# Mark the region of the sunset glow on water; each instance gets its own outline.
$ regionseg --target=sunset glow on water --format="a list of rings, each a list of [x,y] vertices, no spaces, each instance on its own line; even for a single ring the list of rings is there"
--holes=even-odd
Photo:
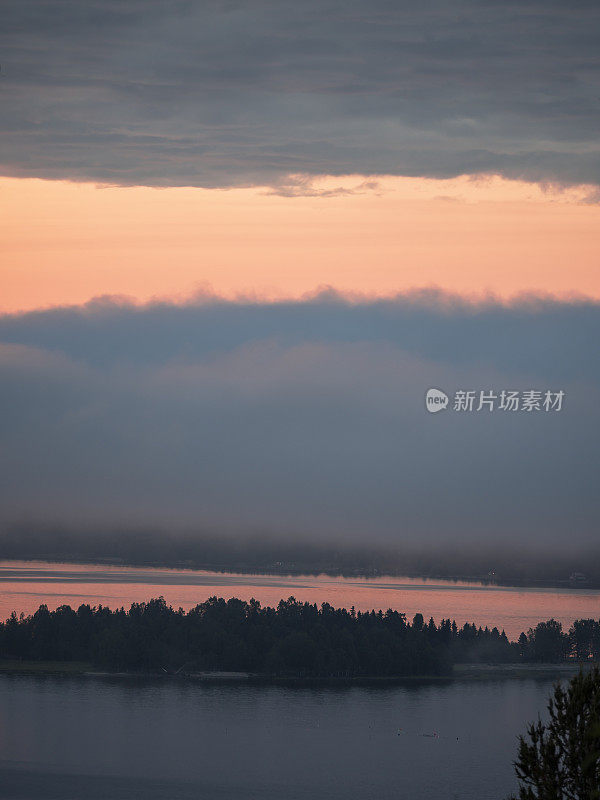
[[[555,618],[567,629],[576,618],[600,618],[600,591],[579,589],[526,588],[502,587],[472,583],[399,577],[348,578],[319,575],[288,576],[112,566],[0,561],[0,615],[4,620],[13,612],[31,614],[44,602],[50,610],[66,603],[76,609],[82,603],[107,606],[113,609],[161,596],[173,607],[189,609],[215,595],[226,598],[257,599],[264,605],[276,606],[280,599],[292,596],[299,600],[319,604],[327,602],[335,607],[354,608],[361,611],[393,608],[406,614],[410,620],[418,611],[427,619],[431,616],[438,622],[443,618],[455,619],[459,626],[470,621],[482,626],[503,628],[511,639],[546,619]]]

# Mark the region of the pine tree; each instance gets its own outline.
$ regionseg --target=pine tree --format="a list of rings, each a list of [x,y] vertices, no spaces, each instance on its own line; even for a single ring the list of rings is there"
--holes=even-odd
[[[556,686],[548,704],[549,720],[546,724],[540,720],[528,726],[526,736],[520,736],[515,770],[520,783],[518,800],[592,800],[600,797],[600,671],[596,668],[587,674],[580,672],[564,689],[560,684]]]

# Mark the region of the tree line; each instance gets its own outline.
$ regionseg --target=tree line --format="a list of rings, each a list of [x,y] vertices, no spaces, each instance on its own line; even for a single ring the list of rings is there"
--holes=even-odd
[[[143,603],[133,603],[128,611],[84,604],[76,610],[65,604],[50,612],[45,604],[30,616],[12,614],[0,627],[0,658],[45,661],[82,661],[110,670],[186,672],[203,671],[240,671],[278,676],[323,677],[373,677],[450,674],[454,663],[556,662],[570,659],[600,659],[600,621],[589,619],[576,621],[567,633],[556,620],[542,622],[512,643],[503,631],[467,624],[459,628],[453,620],[427,621],[419,613],[409,622],[404,614],[394,610],[365,612],[299,602],[294,597],[280,601],[276,608],[261,606],[260,602],[212,597],[189,611],[171,608],[162,597]]]

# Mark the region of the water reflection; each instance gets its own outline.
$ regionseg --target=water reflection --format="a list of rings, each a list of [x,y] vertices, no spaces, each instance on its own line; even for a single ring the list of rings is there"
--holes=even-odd
[[[424,682],[385,688],[297,688],[199,685],[188,682],[9,676],[0,676],[0,797],[27,798],[138,798],[274,798],[344,798],[463,798],[467,800],[496,800],[514,789],[511,763],[517,733],[542,710],[553,681],[531,680]]]
[[[347,578],[327,576],[286,576],[239,574],[202,571],[63,564],[49,564],[42,562],[0,562],[0,617],[4,619],[13,611],[31,613],[44,601],[52,609],[64,603],[76,607],[82,603],[101,604],[116,608],[163,595],[169,604],[188,609],[214,595],[227,597],[236,596],[246,600],[255,597],[264,604],[274,605],[283,597],[293,595],[300,600],[320,604],[324,602],[349,608],[353,605],[360,610],[392,608],[404,612],[410,617],[419,612],[437,619],[454,618],[459,625],[467,621],[483,625],[503,627],[511,638],[539,622],[554,616],[567,627],[577,618],[600,618],[600,591],[579,589],[527,589],[444,581],[424,581],[419,579],[386,577],[370,578]]]

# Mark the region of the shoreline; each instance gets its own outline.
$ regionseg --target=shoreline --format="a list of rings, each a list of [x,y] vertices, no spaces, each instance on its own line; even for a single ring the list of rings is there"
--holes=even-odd
[[[251,575],[289,577],[315,577],[320,575],[348,579],[358,578],[374,580],[386,578],[406,578],[411,580],[434,581],[480,585],[490,587],[522,589],[543,589],[600,591],[600,583],[593,580],[574,582],[569,580],[535,579],[528,580],[491,578],[486,575],[468,575],[424,574],[417,572],[392,570],[385,571],[362,569],[348,570],[332,567],[303,565],[296,567],[281,567],[269,565],[259,566],[252,566],[240,564],[228,565],[209,563],[191,563],[187,561],[162,562],[158,561],[131,561],[127,559],[109,558],[87,559],[68,555],[57,557],[40,555],[19,557],[2,555],[0,561],[11,562],[40,562],[48,564],[62,564],[83,566],[128,568],[146,570],[170,570],[188,572],[210,572],[218,574]]]
[[[311,676],[282,676],[242,672],[207,671],[182,673],[136,672],[111,671],[95,669],[92,664],[83,662],[32,661],[9,659],[0,659],[0,675],[41,675],[72,676],[101,679],[183,681],[195,683],[260,685],[265,686],[382,686],[400,685],[404,682],[425,681],[437,682],[442,681],[496,679],[514,679],[552,677],[558,678],[575,676],[581,668],[586,671],[600,665],[598,662],[554,663],[456,664],[449,675],[371,676],[331,676],[327,677]]]

